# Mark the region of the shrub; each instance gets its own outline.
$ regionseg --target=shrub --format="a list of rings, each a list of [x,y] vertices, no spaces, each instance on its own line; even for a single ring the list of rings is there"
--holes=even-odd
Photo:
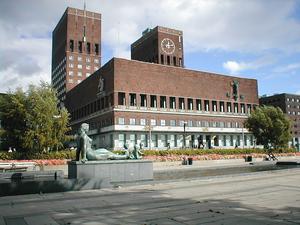
[[[63,151],[54,152],[44,153],[34,153],[14,152],[8,152],[4,151],[0,152],[0,160],[15,160],[42,159],[75,159],[76,157],[76,151],[67,150],[63,150]]]

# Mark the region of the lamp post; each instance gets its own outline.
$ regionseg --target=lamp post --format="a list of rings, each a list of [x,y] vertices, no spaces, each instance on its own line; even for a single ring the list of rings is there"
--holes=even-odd
[[[146,125],[145,128],[146,131],[149,131],[149,150],[151,150],[152,140],[152,135],[151,130],[152,132],[153,126],[151,125]]]
[[[186,149],[186,128],[187,122],[185,121],[183,122],[184,134],[184,149]]]

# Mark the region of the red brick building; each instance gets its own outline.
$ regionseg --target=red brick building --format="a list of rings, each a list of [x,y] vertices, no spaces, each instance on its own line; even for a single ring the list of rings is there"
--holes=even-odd
[[[147,29],[142,33],[142,37],[140,38],[131,45],[131,57],[133,60],[137,60],[146,62],[155,63],[166,65],[170,65],[182,67],[184,66],[183,45],[183,36],[182,31],[172,29],[159,26],[152,29]]]
[[[236,146],[244,147],[256,145],[253,136],[243,127],[243,123],[253,108],[258,105],[258,93],[256,80],[235,77],[199,71],[184,69],[183,40],[182,31],[158,26],[153,29],[147,29],[139,39],[131,45],[132,60],[114,58],[99,69],[101,53],[100,43],[101,29],[101,15],[83,10],[68,8],[53,32],[52,79],[53,86],[57,89],[60,100],[65,102],[65,106],[71,114],[71,124],[74,134],[83,122],[90,124],[90,133],[97,147],[105,147],[111,149],[122,149],[126,143],[132,148],[134,144],[141,144],[145,148],[160,148],[158,149],[189,147],[200,147],[209,148],[213,147],[232,148]]]
[[[53,87],[57,90],[59,99],[62,103],[65,99],[66,92],[70,90],[93,73],[95,71],[99,69],[101,65],[101,14],[68,7],[52,33],[52,74],[51,79]]]
[[[199,71],[195,71],[177,67],[123,59],[113,58],[95,73],[67,93],[66,105],[72,116],[71,124],[75,132],[82,122],[90,123],[91,133],[94,137],[96,146],[118,149],[123,147],[126,141],[131,148],[135,143],[142,143],[145,148],[149,148],[151,142],[151,148],[179,148],[184,146],[184,134],[186,138],[186,146],[197,147],[202,144],[207,148],[213,147],[232,148],[236,146],[254,146],[253,136],[243,127],[243,123],[252,109],[258,105],[257,80],[234,77]]]

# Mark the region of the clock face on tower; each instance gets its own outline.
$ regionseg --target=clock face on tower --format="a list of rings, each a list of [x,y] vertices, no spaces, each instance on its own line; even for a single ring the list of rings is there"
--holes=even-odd
[[[164,38],[161,42],[161,47],[163,52],[167,54],[173,54],[175,50],[175,46],[174,42],[170,39],[168,38]]]

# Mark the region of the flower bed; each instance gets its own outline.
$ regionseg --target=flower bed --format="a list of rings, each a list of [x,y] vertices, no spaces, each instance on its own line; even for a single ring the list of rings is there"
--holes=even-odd
[[[244,159],[245,155],[246,154],[234,154],[230,155],[214,154],[208,154],[204,155],[167,155],[163,156],[155,155],[149,155],[142,158],[144,159],[161,162],[170,161],[182,161],[185,156],[187,158],[192,157],[194,161],[195,160],[216,160],[235,159]],[[293,156],[300,156],[300,152],[295,152],[297,153],[283,153],[275,154],[276,157]],[[254,158],[262,158],[267,155],[266,154],[252,153],[251,154],[247,154],[248,156],[250,155]]]
[[[0,162],[3,162],[7,163],[12,162],[10,163],[27,162],[35,162],[38,166],[55,165],[66,165],[68,160],[64,159],[54,159],[44,160],[40,159],[36,160],[38,159],[34,159],[32,160],[0,160]]]

